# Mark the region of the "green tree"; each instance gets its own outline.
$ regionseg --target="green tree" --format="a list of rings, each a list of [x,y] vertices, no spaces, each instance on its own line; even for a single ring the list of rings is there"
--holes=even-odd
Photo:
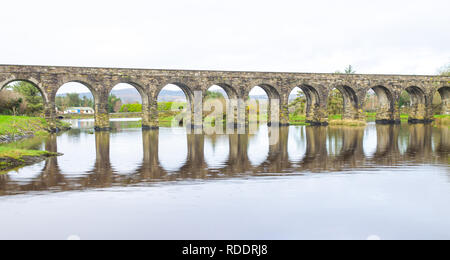
[[[119,112],[142,112],[142,104],[137,103],[135,104],[123,104],[121,107]]]
[[[306,98],[302,91],[298,91],[297,96],[297,98],[290,103],[289,106],[290,107],[294,108],[294,115],[304,115],[306,112]]]
[[[39,89],[30,83],[21,81],[16,83],[12,85],[12,89],[24,97],[26,106],[25,109],[25,114],[35,116],[43,112],[44,106],[43,98],[41,93]]]
[[[330,93],[328,98],[327,105],[328,114],[331,115],[335,115],[342,114],[343,110],[343,96],[341,92],[337,89],[333,89]]]
[[[66,96],[67,102],[67,106],[70,107],[80,107],[81,105],[81,101],[80,97],[78,93],[68,93]]]
[[[223,94],[219,92],[207,91],[205,97],[205,99],[224,99],[224,98]]]
[[[81,102],[82,106],[85,107],[89,107],[94,108],[94,101],[91,99],[85,96],[84,96]]]
[[[347,66],[344,72],[346,73],[344,74],[354,74],[357,72],[353,69],[352,65],[348,65],[348,68]]]
[[[0,92],[0,114],[12,115],[16,115],[20,112],[22,104],[23,104],[23,99],[19,94],[12,91],[6,90],[7,91]]]
[[[400,108],[403,107],[409,107],[411,102],[410,96],[408,92],[407,91],[403,91],[400,95],[398,104]]]
[[[108,98],[108,112],[110,113],[114,113],[115,111],[116,106],[120,103],[121,103],[121,99],[114,95],[115,94],[110,94]]]

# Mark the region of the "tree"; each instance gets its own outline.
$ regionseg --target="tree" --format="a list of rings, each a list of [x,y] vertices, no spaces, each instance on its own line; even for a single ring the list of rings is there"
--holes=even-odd
[[[142,112],[142,104],[136,103],[134,104],[123,104],[120,109],[119,112]]]
[[[407,91],[403,91],[400,95],[399,101],[398,104],[400,108],[403,107],[409,107],[410,105],[410,99],[411,101],[409,93]]]
[[[113,94],[110,94],[108,98],[108,112],[110,113],[114,113],[117,108],[118,105],[120,110],[121,103],[121,99],[117,97]]]
[[[44,107],[42,95],[39,89],[30,83],[21,81],[16,83],[12,85],[12,89],[16,92],[23,96],[25,101],[26,107],[24,112],[28,115],[33,115],[35,116],[43,112]]]
[[[355,70],[354,72],[352,65],[347,65],[349,66],[345,69],[344,73],[345,71],[345,74],[355,74],[356,72]]]
[[[304,115],[306,112],[306,98],[302,91],[298,91],[297,96],[297,98],[289,104],[289,107],[292,107],[294,110],[294,114],[297,115]]]
[[[89,107],[94,108],[94,101],[92,99],[88,98],[85,96],[84,96],[81,103],[83,107]]]
[[[224,99],[224,98],[223,94],[219,92],[207,91],[205,97],[205,99]]]
[[[343,96],[341,92],[337,89],[334,89],[330,92],[327,103],[328,113],[329,115],[333,115],[342,114],[343,110]]]
[[[5,91],[0,92],[0,113],[3,114],[10,115],[14,115],[14,116],[24,111],[23,97],[18,93],[9,90],[5,90]]]
[[[66,96],[67,102],[67,106],[70,107],[80,107],[81,105],[81,100],[78,93],[68,93]]]

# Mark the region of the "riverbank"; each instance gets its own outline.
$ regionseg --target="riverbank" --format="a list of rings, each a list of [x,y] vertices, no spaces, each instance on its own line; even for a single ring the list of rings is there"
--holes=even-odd
[[[0,143],[8,143],[35,136],[44,136],[48,134],[53,131],[50,127],[47,121],[43,118],[38,117],[16,116],[12,116],[0,115]],[[57,121],[56,126],[59,130],[64,131],[70,129],[70,125],[61,121]]]
[[[0,147],[0,172],[10,170],[16,168],[34,164],[45,160],[49,157],[58,156],[62,154],[50,152],[37,150],[33,150],[19,149],[8,147]]]
[[[52,156],[56,156],[60,154],[45,151],[30,149],[16,144],[17,141],[34,137],[44,137],[53,132],[45,118],[20,116],[8,116],[0,115],[0,172],[5,171],[24,166],[33,164],[44,160]],[[56,127],[62,130],[67,130],[71,127],[66,123],[58,121]]]

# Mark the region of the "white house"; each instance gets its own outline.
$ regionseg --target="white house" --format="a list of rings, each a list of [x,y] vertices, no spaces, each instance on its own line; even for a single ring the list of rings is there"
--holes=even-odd
[[[64,110],[64,114],[94,114],[94,110],[92,108],[88,107],[71,107]]]

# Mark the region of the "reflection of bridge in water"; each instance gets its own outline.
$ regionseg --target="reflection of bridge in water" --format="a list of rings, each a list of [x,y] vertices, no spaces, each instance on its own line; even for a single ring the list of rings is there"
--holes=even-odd
[[[377,167],[393,167],[401,165],[415,165],[424,163],[445,165],[449,163],[450,141],[448,128],[434,128],[429,125],[410,125],[406,126],[390,125],[376,125],[376,148],[372,154],[368,154],[364,149],[365,128],[304,127],[304,140],[306,147],[303,157],[298,160],[292,160],[289,156],[288,148],[289,144],[289,131],[294,131],[288,127],[279,128],[279,141],[273,145],[269,145],[269,151],[265,160],[257,165],[252,164],[248,154],[249,142],[253,137],[249,135],[233,134],[227,136],[229,148],[228,158],[222,168],[211,168],[205,160],[205,138],[209,138],[214,142],[214,136],[187,134],[187,160],[179,170],[173,171],[166,170],[161,164],[159,157],[159,131],[142,131],[143,147],[143,159],[139,167],[131,174],[119,174],[113,167],[110,157],[110,132],[95,132],[96,161],[91,170],[86,174],[74,177],[63,173],[59,166],[57,157],[49,158],[38,176],[27,182],[15,182],[11,180],[8,174],[0,176],[0,195],[22,193],[33,191],[58,191],[79,190],[89,188],[136,185],[164,181],[176,181],[190,179],[212,179],[264,175],[278,175],[311,172],[329,172],[344,171],[354,169],[368,169]],[[45,142],[45,150],[57,152],[57,136],[53,135]]]

